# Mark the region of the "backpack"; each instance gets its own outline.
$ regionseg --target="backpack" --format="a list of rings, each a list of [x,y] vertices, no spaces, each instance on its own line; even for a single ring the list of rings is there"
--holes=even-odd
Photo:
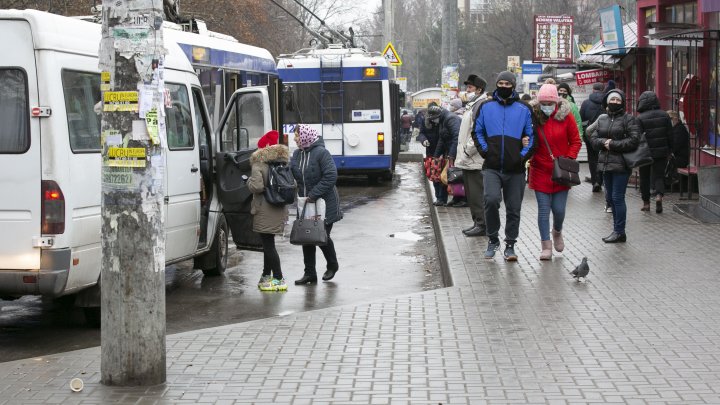
[[[264,191],[265,200],[272,205],[281,206],[293,203],[296,195],[296,184],[290,167],[286,163],[271,162],[267,164],[269,168],[267,182]]]

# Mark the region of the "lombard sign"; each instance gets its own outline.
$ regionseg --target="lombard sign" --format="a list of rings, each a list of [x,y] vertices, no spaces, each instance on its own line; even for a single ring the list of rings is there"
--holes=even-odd
[[[625,54],[625,46],[623,28],[619,5],[613,5],[599,10],[601,30],[601,37],[604,48],[609,49],[608,54],[616,54],[620,55]]]
[[[603,82],[610,79],[610,72],[606,70],[598,69],[594,70],[590,70],[575,72],[575,76],[577,85],[580,86],[591,84],[598,82]]]

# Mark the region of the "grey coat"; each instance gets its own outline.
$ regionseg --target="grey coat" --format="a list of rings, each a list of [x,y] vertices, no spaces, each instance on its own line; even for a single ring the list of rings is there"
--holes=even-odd
[[[299,197],[322,198],[326,201],[326,214],[325,223],[329,225],[341,220],[343,216],[339,204],[339,196],[335,186],[337,178],[337,170],[331,154],[324,148],[324,139],[320,138],[306,149],[299,149],[294,151],[291,161],[292,172],[297,182]]]
[[[251,213],[253,216],[253,231],[260,233],[273,234],[282,234],[288,216],[286,207],[269,204],[265,199],[264,194],[265,185],[267,183],[269,168],[268,163],[273,162],[282,162],[287,164],[289,160],[289,149],[284,145],[274,145],[256,150],[251,156],[250,161],[252,166],[251,175],[247,182],[248,190],[253,193],[253,199],[251,207]]]

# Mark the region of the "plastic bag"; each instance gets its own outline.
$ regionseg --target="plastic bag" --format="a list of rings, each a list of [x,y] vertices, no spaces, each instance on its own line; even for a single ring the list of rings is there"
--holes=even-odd
[[[311,203],[306,205],[305,215],[304,219],[313,219],[324,220],[326,212],[326,204],[324,198],[318,198],[315,204]],[[307,197],[298,197],[297,200],[296,214],[298,218],[300,215],[301,209],[305,204]]]

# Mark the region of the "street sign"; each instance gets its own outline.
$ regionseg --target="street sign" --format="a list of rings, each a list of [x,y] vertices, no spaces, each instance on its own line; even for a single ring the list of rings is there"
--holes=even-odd
[[[572,40],[573,36],[573,17],[564,15],[560,16],[542,15],[535,15],[534,21],[535,27],[535,36],[533,58],[533,62],[540,63],[573,63]]]
[[[382,54],[384,58],[388,61],[388,63],[394,66],[401,66],[402,62],[398,54],[390,41],[385,48]]]
[[[522,66],[522,74],[525,75],[538,75],[542,74],[542,70],[543,68],[542,64],[528,63],[523,63]]]
[[[507,56],[507,70],[513,73],[518,73],[518,69],[520,68],[520,56]]]

